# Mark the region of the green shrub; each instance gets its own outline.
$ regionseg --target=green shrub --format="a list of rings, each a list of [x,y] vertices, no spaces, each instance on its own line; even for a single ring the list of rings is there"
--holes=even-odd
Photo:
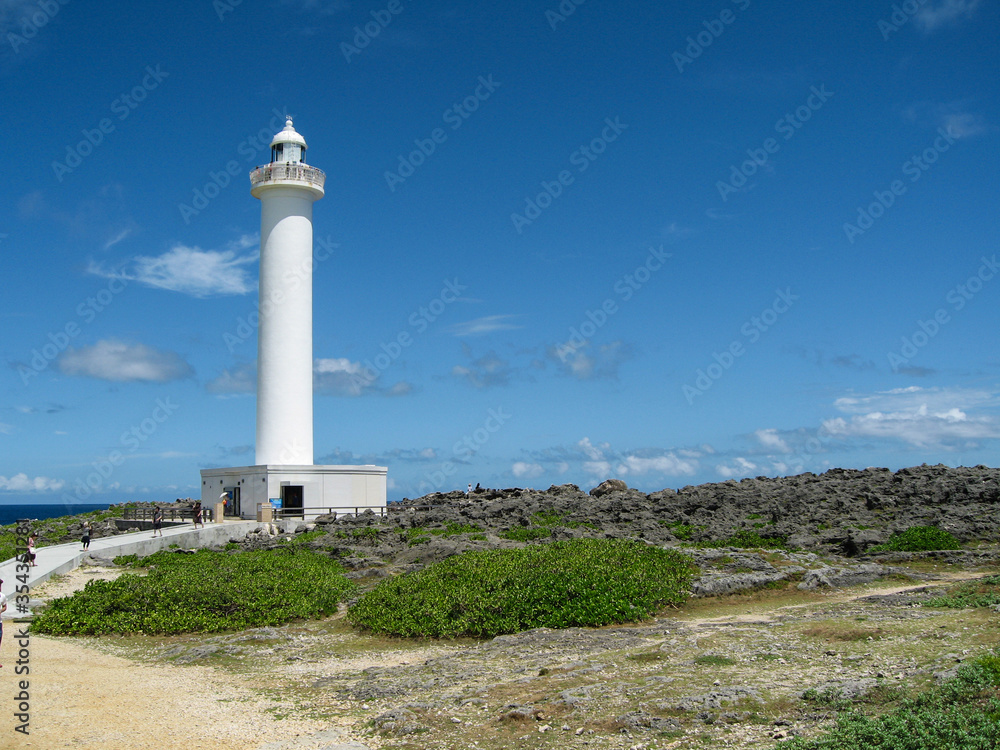
[[[895,551],[912,552],[936,550],[956,550],[961,548],[960,542],[951,533],[934,526],[922,526],[918,527],[911,527],[904,531],[893,534],[886,543],[869,548],[868,552],[880,552]]]
[[[964,582],[951,588],[946,595],[934,598],[925,603],[926,606],[948,608],[983,608],[992,606],[1000,603],[1000,576],[995,575],[976,580]]]
[[[139,556],[136,554],[130,554],[126,555],[122,555],[113,558],[112,562],[117,565],[129,565],[139,560]]]
[[[322,554],[290,546],[274,550],[230,553],[203,549],[191,555],[163,551],[131,562],[130,566],[150,568],[146,577],[127,573],[112,581],[92,581],[71,597],[56,599],[32,622],[32,631],[58,635],[95,635],[117,633],[167,634],[189,632],[214,632],[283,624],[294,619],[323,617],[337,612],[338,604],[356,591],[353,583],[344,577],[339,564]]]
[[[989,750],[1000,746],[1000,700],[996,698],[1000,681],[1000,655],[992,653],[980,657],[961,667],[955,678],[914,698],[901,701],[899,706],[882,715],[869,716],[859,711],[849,711],[838,714],[834,729],[822,737],[811,740],[796,738],[778,745],[783,750]]]
[[[475,551],[452,557],[418,571],[383,581],[353,604],[347,618],[359,628],[389,635],[447,637],[466,636],[489,637],[539,627],[595,626],[642,620],[666,605],[681,605],[688,597],[688,586],[695,569],[689,558],[674,550],[657,549],[639,542],[619,540],[575,539],[514,549]]]
[[[509,540],[523,542],[528,542],[551,537],[552,532],[549,528],[543,527],[514,527],[499,534],[500,537]]]

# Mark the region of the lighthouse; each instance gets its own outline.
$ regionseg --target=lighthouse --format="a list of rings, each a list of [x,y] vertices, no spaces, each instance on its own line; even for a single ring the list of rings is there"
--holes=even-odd
[[[305,163],[306,141],[294,128],[290,117],[283,128],[271,141],[271,162],[250,172],[251,194],[261,202],[259,299],[262,310],[258,332],[256,459],[258,465],[313,464],[312,282],[313,252],[312,210],[314,202],[324,196],[325,173]]]
[[[223,510],[222,498],[228,500],[225,511],[244,518],[266,519],[275,508],[283,518],[306,519],[327,513],[356,513],[369,509],[383,512],[386,506],[387,466],[314,465],[313,427],[313,203],[324,196],[325,172],[306,163],[307,144],[289,118],[270,143],[270,162],[250,172],[251,194],[261,203],[255,466],[202,469],[201,503],[215,509],[219,521]]]

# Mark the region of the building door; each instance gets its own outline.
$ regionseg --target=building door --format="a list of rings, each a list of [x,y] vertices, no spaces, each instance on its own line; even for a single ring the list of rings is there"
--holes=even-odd
[[[281,493],[283,513],[285,517],[303,517],[303,486],[299,485],[283,485],[281,488]]]

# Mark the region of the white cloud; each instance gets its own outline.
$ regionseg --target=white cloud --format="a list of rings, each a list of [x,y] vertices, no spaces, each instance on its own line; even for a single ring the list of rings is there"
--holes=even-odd
[[[206,390],[210,393],[221,395],[256,393],[256,367],[254,363],[246,363],[237,366],[232,369],[225,369],[218,377],[206,384]]]
[[[556,363],[563,374],[569,375],[579,380],[600,379],[617,379],[619,367],[633,356],[633,348],[619,339],[606,344],[602,344],[589,351],[584,351],[592,348],[590,342],[559,344],[548,348],[547,353],[550,360]]]
[[[980,4],[982,0],[943,0],[939,3],[929,3],[918,11],[915,17],[918,25],[926,32],[930,33],[945,25],[952,24],[964,19],[970,18]]]
[[[314,386],[317,391],[326,392],[340,395],[359,396],[366,392],[374,387],[376,380],[363,364],[344,358],[326,358],[314,360]]]
[[[858,436],[897,439],[916,446],[939,445],[958,442],[1000,438],[1000,419],[993,413],[984,411],[996,407],[1000,402],[997,394],[989,391],[972,389],[924,388],[912,386],[863,396],[844,397],[836,400],[835,406],[850,417],[839,417],[823,421],[823,429],[827,434],[842,437]]]
[[[783,438],[778,434],[776,429],[769,428],[767,429],[760,429],[754,432],[755,437],[761,445],[767,449],[787,453],[791,452],[791,448],[787,444]]]
[[[534,463],[530,463],[518,461],[513,464],[511,468],[514,477],[519,478],[536,478],[544,473],[544,469],[540,464]]]
[[[244,252],[256,242],[248,237],[243,237],[224,250],[204,250],[179,244],[159,256],[137,256],[123,269],[112,272],[100,264],[92,263],[88,272],[103,277],[118,277],[156,288],[179,292],[198,298],[203,298],[216,295],[240,295],[255,291],[256,283],[250,274],[248,267],[256,263],[259,254]]]
[[[624,458],[624,464],[629,473],[641,475],[651,473],[657,473],[673,475],[693,475],[698,467],[698,462],[680,459],[672,453],[660,456],[647,458],[635,456],[628,456]]]
[[[729,478],[740,476],[747,476],[757,471],[759,466],[743,457],[735,457],[735,466],[729,466],[722,464],[716,466],[716,472],[721,476]]]
[[[94,346],[68,350],[57,360],[60,371],[68,375],[90,377],[117,382],[166,382],[185,378],[193,375],[193,370],[185,360],[174,352],[162,351],[140,344],[130,345],[114,339],[98,341]]]
[[[585,472],[591,475],[603,478],[608,478],[611,473],[611,466],[610,462],[604,461],[588,461],[583,463],[582,467]]]
[[[12,434],[13,430],[14,429],[12,425],[0,422],[0,434]]]
[[[609,443],[604,443],[599,447],[595,447],[591,442],[589,437],[585,437],[577,443],[577,447],[590,459],[596,461],[602,459],[604,455],[604,451],[610,448]]]
[[[61,489],[65,486],[65,481],[43,477],[30,478],[24,473],[19,473],[8,478],[0,475],[0,490],[7,491],[57,491]]]
[[[314,389],[316,393],[339,396],[349,396],[353,397],[371,394],[390,396],[402,396],[413,392],[413,385],[405,381],[400,381],[385,389],[379,385],[378,374],[371,371],[362,363],[343,358],[319,358],[314,361]]]

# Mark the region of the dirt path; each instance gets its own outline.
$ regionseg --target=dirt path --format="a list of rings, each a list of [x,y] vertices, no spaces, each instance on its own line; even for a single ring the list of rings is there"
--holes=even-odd
[[[28,646],[30,675],[15,675],[19,647],[15,636],[20,626],[5,620],[3,641],[0,647],[0,695],[10,699],[19,692],[18,680],[28,679],[30,735],[17,733],[9,699],[0,715],[0,750],[17,748],[99,750],[248,750],[327,728],[330,723],[291,717],[279,720],[275,715],[291,714],[291,707],[258,694],[244,678],[201,666],[149,665],[107,654],[73,639],[31,635]],[[43,597],[62,596],[101,575],[84,568],[32,592]]]

